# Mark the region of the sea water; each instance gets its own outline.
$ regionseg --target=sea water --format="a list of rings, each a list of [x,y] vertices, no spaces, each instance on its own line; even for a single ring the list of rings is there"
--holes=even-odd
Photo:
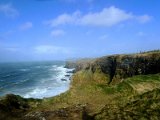
[[[71,69],[64,68],[65,62],[63,61],[51,61],[49,62],[28,62],[4,63],[0,63],[0,96],[3,96],[7,94],[14,94],[19,95],[26,98],[41,98],[54,96],[64,92],[68,90],[69,88],[70,82],[70,78],[72,74],[73,73],[69,72],[73,70]]]

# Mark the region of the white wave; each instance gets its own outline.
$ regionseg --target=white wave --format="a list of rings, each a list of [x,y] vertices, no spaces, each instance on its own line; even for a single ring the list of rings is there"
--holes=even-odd
[[[23,96],[26,98],[31,98],[31,97],[35,98],[39,98],[40,94],[42,94],[46,93],[47,89],[42,89],[44,90],[40,89],[37,88],[33,90],[25,95]]]
[[[69,69],[63,67],[65,66],[59,66],[61,67],[57,67],[57,69],[56,69],[58,73],[57,78],[56,76],[57,82],[61,82],[59,83],[63,82],[64,83],[65,82],[70,83],[70,79],[69,81],[70,77],[72,74],[71,73],[67,73],[67,72]],[[67,77],[66,75],[70,75],[70,76]]]
[[[56,65],[52,65],[50,69],[48,70],[53,71],[55,71],[56,70],[58,66]]]
[[[76,69],[74,68],[68,68],[67,71],[70,72],[74,71]]]
[[[26,93],[23,97],[28,98],[39,98],[50,97],[58,95],[68,90],[69,89],[70,81],[71,80],[69,80],[72,74],[73,73],[67,73],[67,71],[73,71],[73,69],[70,69],[64,68],[64,66],[53,65],[49,70],[53,71],[53,75],[49,78],[41,80],[40,84],[42,85],[37,85],[39,86],[35,88]],[[70,76],[65,76],[68,75]],[[54,74],[55,73],[57,74]]]
[[[51,66],[54,68],[55,68],[58,66],[56,65]]]
[[[68,86],[61,86],[59,87],[55,87],[41,88],[37,88],[29,92],[22,97],[27,98],[38,98],[42,99],[42,98],[55,96],[60,94],[68,90],[69,89]]]
[[[29,71],[31,69],[21,69],[19,70],[24,72],[26,71]]]

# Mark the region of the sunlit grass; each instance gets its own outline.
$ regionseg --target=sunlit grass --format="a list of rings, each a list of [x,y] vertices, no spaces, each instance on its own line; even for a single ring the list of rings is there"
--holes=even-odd
[[[107,77],[102,74],[98,73],[95,74],[100,76],[97,76],[95,80],[94,75],[89,71],[80,71],[75,74],[72,81],[70,90],[65,93],[62,94],[55,97],[51,98],[44,99],[42,103],[36,110],[54,110],[59,108],[63,108],[77,104],[88,104],[90,105],[91,113],[95,113],[101,109],[107,104],[126,104],[126,102],[135,96],[152,90],[157,87],[160,86],[160,74],[148,75],[140,75],[125,79],[120,83],[115,85],[109,85],[106,83],[104,78]],[[141,84],[143,87],[141,92],[137,91],[141,88],[137,88],[136,86],[140,86]],[[145,86],[145,85],[149,84],[151,86]],[[99,80],[99,78],[101,78],[104,80]],[[96,82],[97,79],[100,82]],[[152,87],[149,90],[148,87]]]

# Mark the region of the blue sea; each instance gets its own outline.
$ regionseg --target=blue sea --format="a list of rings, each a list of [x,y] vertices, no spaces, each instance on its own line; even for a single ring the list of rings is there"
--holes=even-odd
[[[70,69],[64,68],[65,62],[61,61],[52,61],[48,62],[30,62],[4,63],[0,63],[0,96],[3,96],[10,93],[19,95],[26,98],[41,98],[54,96],[64,92],[68,90],[69,89],[71,73],[72,69]]]

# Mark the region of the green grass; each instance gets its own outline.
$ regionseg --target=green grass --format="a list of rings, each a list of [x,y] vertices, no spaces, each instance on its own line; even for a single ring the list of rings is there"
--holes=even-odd
[[[155,75],[151,74],[153,75],[138,75],[130,78],[124,79],[121,83],[114,85],[110,86],[102,84],[96,85],[99,87],[107,94],[114,94],[118,93],[122,95],[128,96],[133,95],[140,93],[140,94],[144,93],[148,91],[150,91],[156,88],[159,88],[160,86],[160,74],[153,74]]]
[[[86,104],[86,103],[90,105],[90,110],[91,114],[95,113],[102,109],[106,104],[126,104],[127,101],[134,98],[134,96],[140,95],[144,93],[152,90],[160,85],[160,74],[148,75],[140,75],[125,79],[120,83],[115,85],[107,85],[107,84],[104,79],[105,77],[107,77],[100,73],[96,73],[97,77],[95,78],[104,78],[102,79],[104,80],[95,79],[93,74],[89,71],[80,71],[73,76],[72,84],[70,90],[67,92],[55,97],[51,98],[45,99],[42,103],[36,110],[55,110],[61,108],[63,108],[77,104]],[[139,86],[144,84],[144,87],[141,92],[137,91],[135,86]],[[149,85],[151,86],[145,86],[146,85],[150,84]],[[150,88],[148,89],[148,87],[152,87]],[[147,88],[146,90],[145,87],[147,87]],[[98,82],[95,81],[97,80]]]
[[[160,90],[157,88],[160,88],[160,74],[144,75],[140,75],[125,79],[121,82],[119,84],[113,85],[108,85],[106,81],[107,76],[100,72],[93,73],[90,71],[81,71],[74,74],[70,90],[55,97],[47,98],[46,98],[42,100],[36,100],[32,99],[28,100],[28,102],[32,107],[33,108],[29,110],[29,112],[40,111],[52,111],[64,108],[69,108],[78,104],[85,105],[87,104],[88,114],[92,116],[95,116],[95,119],[108,119],[107,117],[111,118],[116,119],[115,115],[121,115],[120,117],[124,117],[129,120],[131,115],[132,117],[132,114],[139,115],[140,115],[145,118],[145,115],[141,115],[143,111],[148,117],[149,113],[150,112],[144,110],[150,110],[153,115],[153,118],[156,118],[156,115],[160,112],[156,112],[156,111],[160,109],[156,107],[160,105],[160,104],[158,100],[160,100]],[[154,112],[155,109],[155,113]]]

